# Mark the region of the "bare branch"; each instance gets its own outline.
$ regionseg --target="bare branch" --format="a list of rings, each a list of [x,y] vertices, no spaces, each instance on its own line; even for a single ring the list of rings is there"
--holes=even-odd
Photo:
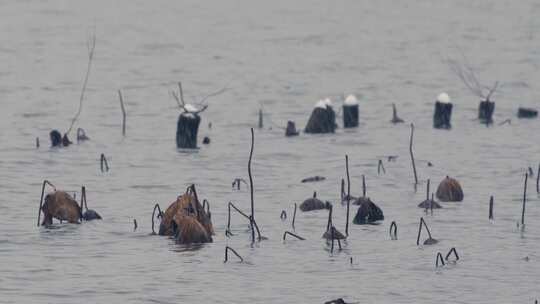
[[[176,101],[180,109],[184,110],[184,106],[181,103],[180,98],[179,98],[177,93],[174,91],[170,91],[171,94]]]
[[[229,90],[231,88],[225,87],[223,87],[223,88],[215,92],[209,94],[202,98],[201,101],[198,102],[199,105],[205,102],[208,98],[217,96]]]
[[[204,105],[200,110],[193,112],[189,112],[191,113],[198,114],[204,111],[208,108],[208,105]]]
[[[185,103],[183,95],[183,91],[181,82],[178,82],[180,96],[180,100],[183,106],[184,104],[185,106]]]
[[[87,43],[88,56],[88,60],[87,69],[82,88],[79,103],[79,107],[78,111],[72,120],[69,128],[65,135],[70,133],[76,121],[79,117],[81,113],[83,104],[84,96],[86,89],[89,76],[95,48],[96,40],[95,29],[94,32],[88,34]]]
[[[497,80],[494,85],[490,90],[488,87],[489,91],[486,97],[486,101],[489,101],[491,96],[496,90],[498,86],[499,82]]]
[[[498,80],[493,87],[488,87],[481,84],[478,79],[476,75],[465,54],[461,48],[456,47],[460,53],[462,58],[462,63],[459,62],[450,58],[447,59],[447,62],[451,70],[462,82],[469,90],[473,94],[485,100],[489,101],[490,97],[495,93],[498,86]],[[487,94],[484,94],[484,90],[488,90]]]

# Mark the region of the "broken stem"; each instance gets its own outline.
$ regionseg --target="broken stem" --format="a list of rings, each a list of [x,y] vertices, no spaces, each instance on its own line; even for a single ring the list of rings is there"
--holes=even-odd
[[[123,98],[121,90],[118,90],[119,97],[121,108],[123,118],[122,125],[122,135],[125,136],[126,130],[126,114],[124,105]]]
[[[350,204],[350,181],[349,170],[348,159],[348,155],[345,156],[346,161],[346,165],[347,183],[347,207],[346,222],[345,233],[346,231],[346,236],[349,236],[348,230],[349,226],[349,222]]]
[[[414,125],[415,124],[411,123],[411,129],[410,140],[410,144],[409,148],[411,159],[413,170],[415,182],[415,186],[418,184],[417,171],[416,171],[414,155],[413,154],[413,141],[414,129]]]

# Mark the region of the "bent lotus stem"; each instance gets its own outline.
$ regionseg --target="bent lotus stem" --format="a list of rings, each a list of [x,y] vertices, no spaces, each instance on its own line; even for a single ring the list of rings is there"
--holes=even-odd
[[[382,169],[383,174],[387,174],[386,173],[382,160],[379,160],[378,163],[378,174],[379,176]]]
[[[107,172],[109,171],[109,167],[108,162],[104,154],[102,153],[100,157],[100,167],[102,174],[103,172]]]
[[[347,205],[346,224],[345,230],[346,236],[350,235],[348,233],[349,223],[350,203],[350,179],[349,172],[348,159],[348,155],[345,156],[346,161],[346,165],[347,185]]]
[[[224,262],[225,264],[228,260],[228,251],[231,251],[239,258],[240,262],[243,262],[243,258],[232,248],[228,246],[226,246],[225,249],[225,258]]]
[[[210,205],[208,200],[204,198],[202,206],[203,211],[207,212],[206,213],[210,214]]]
[[[52,187],[54,191],[56,191],[56,187],[51,183],[47,180],[44,180],[42,185],[42,189],[40,203],[38,213],[37,225],[39,228],[40,224],[40,219],[43,203],[45,188],[45,187],[47,184]]]
[[[439,252],[437,253],[436,262],[436,266],[437,268],[440,267],[439,264],[440,261],[441,267],[445,265],[442,254]]]
[[[458,261],[460,259],[458,254],[454,246],[453,248],[451,248],[449,252],[447,254],[445,258],[446,261],[448,261],[451,254],[453,253],[455,257],[455,261]]]
[[[285,231],[283,235],[283,241],[287,240],[286,239],[286,235],[290,235],[300,240],[304,240],[306,239],[294,233],[287,231]]]
[[[155,228],[154,230],[155,225],[154,221],[155,215],[156,210],[158,210],[158,213],[157,218],[162,218],[163,216],[163,214],[159,205],[159,204],[156,203],[153,210],[152,215],[152,234],[155,235]]]
[[[422,225],[424,225],[428,234],[430,240],[432,238],[428,227],[423,218],[421,217],[420,221],[418,234],[417,241],[417,245],[419,245],[420,238],[422,229]]]
[[[390,226],[390,231],[389,231],[391,239],[393,240],[397,240],[397,225],[395,221],[392,221],[392,222]]]
[[[199,201],[195,186],[196,185],[192,184],[186,189],[186,194],[193,194],[193,195],[197,204]],[[198,219],[199,215],[199,210],[197,207],[197,205],[195,205],[193,209],[195,210],[196,216]]]
[[[82,186],[81,189],[81,213],[83,209],[83,202],[86,211],[88,210],[86,196],[86,190],[85,186]]]
[[[293,216],[292,225],[293,231],[295,228],[295,221],[297,208],[297,204],[295,202],[294,207],[294,211]]]
[[[230,232],[231,216],[231,207],[248,220],[251,226],[250,228],[254,230],[253,231],[257,230],[258,238],[260,241],[262,238],[257,224],[253,219],[253,222],[251,216],[248,215],[235,206],[232,202],[229,202],[228,207],[228,221],[226,233],[227,236],[231,235],[232,236],[233,235],[231,231]]]

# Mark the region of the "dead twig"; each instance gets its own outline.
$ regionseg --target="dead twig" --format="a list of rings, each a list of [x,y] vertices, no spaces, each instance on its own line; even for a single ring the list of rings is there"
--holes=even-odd
[[[496,92],[499,83],[497,80],[492,87],[485,86],[480,83],[473,69],[467,59],[462,49],[458,48],[462,58],[462,62],[449,58],[448,57],[447,62],[451,70],[462,82],[469,90],[470,92],[486,101],[490,101],[491,96]],[[487,93],[484,93],[484,90],[487,90]]]
[[[76,121],[79,117],[82,111],[84,96],[86,89],[91,68],[92,61],[94,56],[94,53],[96,42],[95,30],[93,33],[88,36],[87,43],[88,59],[87,68],[80,96],[79,105],[78,111],[72,120],[70,126],[65,134],[69,134],[71,131]]]

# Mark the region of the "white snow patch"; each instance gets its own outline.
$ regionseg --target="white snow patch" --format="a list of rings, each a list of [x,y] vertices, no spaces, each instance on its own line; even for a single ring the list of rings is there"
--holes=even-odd
[[[187,112],[196,112],[199,110],[196,107],[191,104],[186,104],[185,103],[184,108]]]
[[[323,100],[323,101],[325,104],[326,105],[330,107],[332,107],[332,100],[331,102],[330,97],[329,99],[328,97]]]
[[[194,119],[196,118],[195,114],[187,112],[185,112],[181,114],[182,116],[190,119]]]
[[[449,95],[447,93],[443,92],[438,95],[437,100],[438,101],[441,103],[450,103],[451,101]]]
[[[358,100],[355,95],[351,94],[349,95],[348,95],[344,102],[344,104],[349,106],[354,105],[358,105]]]
[[[320,100],[316,103],[315,108],[319,108],[326,109],[326,104],[324,100]]]

